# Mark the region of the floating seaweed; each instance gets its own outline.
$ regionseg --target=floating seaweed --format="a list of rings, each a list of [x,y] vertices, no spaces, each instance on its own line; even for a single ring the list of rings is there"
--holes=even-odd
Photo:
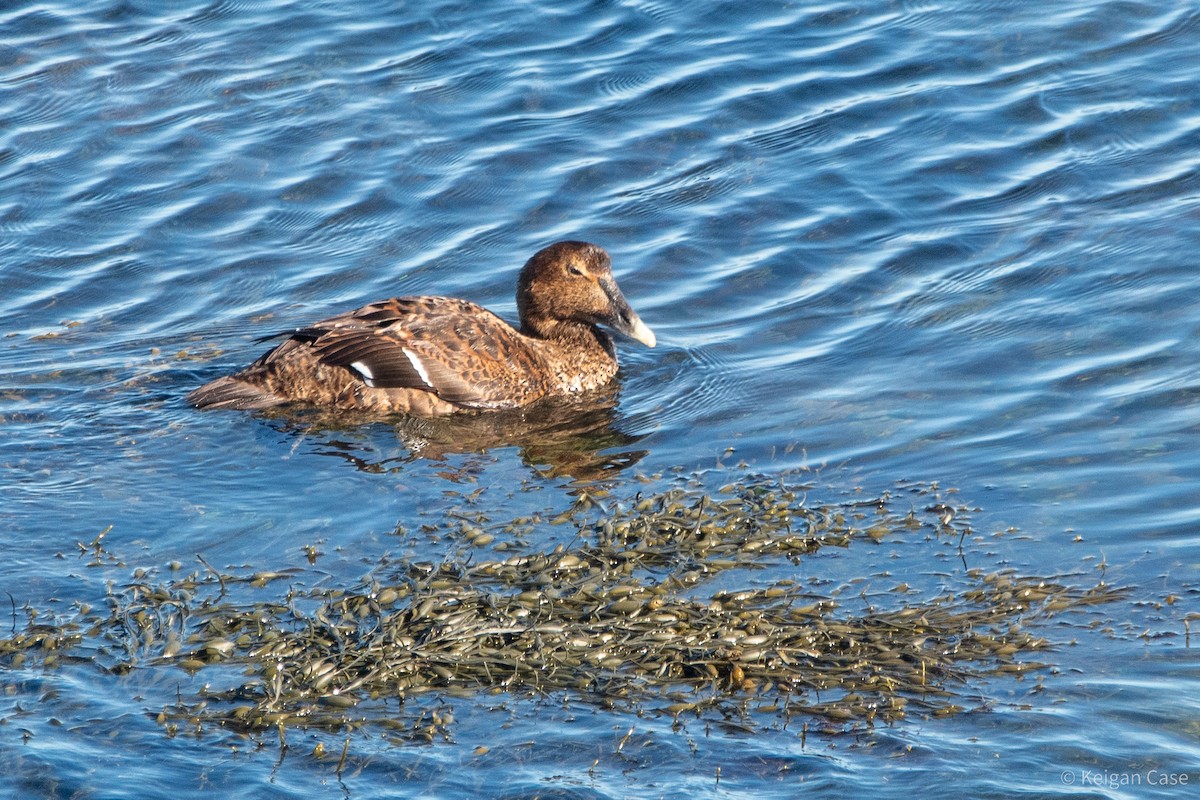
[[[1123,594],[1103,583],[1085,589],[1015,573],[968,570],[956,590],[915,598],[902,586],[884,607],[847,608],[839,598],[790,579],[746,581],[746,574],[808,558],[821,551],[920,535],[935,543],[946,530],[960,543],[967,529],[952,530],[945,503],[899,513],[894,497],[810,506],[802,490],[770,477],[747,477],[713,492],[695,483],[624,499],[579,493],[570,509],[535,520],[492,521],[482,512],[449,514],[420,533],[447,537],[456,545],[443,563],[385,562],[357,587],[304,589],[304,571],[224,574],[202,560],[203,569],[159,579],[144,570],[110,594],[105,608],[78,607],[64,620],[27,610],[26,626],[0,642],[0,664],[24,666],[32,655],[48,666],[85,658],[114,672],[170,667],[215,673],[204,693],[155,712],[169,732],[215,725],[246,732],[299,727],[342,729],[376,722],[424,739],[445,734],[453,715],[417,702],[419,698],[502,692],[525,697],[566,696],[628,712],[740,720],[801,718],[832,730],[852,730],[920,715],[942,716],[989,703],[980,693],[988,680],[1047,670],[1044,654],[1053,644],[1029,625],[1037,619],[1118,599]],[[571,540],[542,551],[520,547],[512,532],[540,525],[574,529]],[[272,595],[252,602],[230,588],[245,583]],[[99,539],[83,549],[99,561],[104,549]],[[410,707],[407,720],[380,706]]]

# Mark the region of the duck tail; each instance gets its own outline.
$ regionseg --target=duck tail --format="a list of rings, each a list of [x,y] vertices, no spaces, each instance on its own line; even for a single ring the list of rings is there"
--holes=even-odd
[[[202,409],[228,409],[249,410],[270,408],[285,403],[285,399],[263,388],[243,380],[235,375],[222,377],[203,385],[189,393],[185,399],[190,405]]]

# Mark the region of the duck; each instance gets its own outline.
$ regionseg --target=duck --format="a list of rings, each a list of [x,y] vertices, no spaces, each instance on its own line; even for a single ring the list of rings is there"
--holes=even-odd
[[[516,297],[519,321],[517,329],[488,309],[467,300],[440,296],[402,296],[376,302],[283,334],[288,337],[242,370],[206,383],[187,394],[186,401],[196,408],[258,410],[294,404],[336,409],[435,417],[463,413],[522,408],[549,398],[577,396],[603,388],[614,379],[618,368],[615,342],[610,330],[653,349],[657,337],[632,309],[613,278],[610,255],[600,246],[584,241],[559,241],[540,250],[527,261],[518,275]]]

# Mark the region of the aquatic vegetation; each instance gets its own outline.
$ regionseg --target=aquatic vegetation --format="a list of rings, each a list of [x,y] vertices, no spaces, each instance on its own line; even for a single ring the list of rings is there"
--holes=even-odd
[[[194,570],[136,571],[128,583],[111,591],[105,608],[76,607],[70,616],[28,612],[25,626],[0,642],[0,664],[53,666],[81,658],[113,672],[164,668],[211,673],[203,693],[154,712],[170,733],[216,725],[244,732],[310,726],[338,729],[378,723],[422,739],[447,734],[451,713],[417,701],[421,698],[506,693],[518,697],[564,697],[622,711],[743,721],[796,719],[835,732],[988,705],[987,682],[1046,672],[1051,641],[1036,621],[1118,599],[1122,593],[1102,583],[1086,587],[1005,571],[966,569],[957,585],[924,595],[901,583],[886,597],[858,598],[780,575],[779,567],[802,562],[827,550],[914,539],[938,548],[961,547],[967,528],[950,528],[949,505],[924,501],[925,488],[905,487],[922,502],[906,502],[890,494],[872,500],[810,505],[802,489],[776,477],[746,476],[714,492],[695,482],[627,498],[579,494],[571,508],[535,520],[491,520],[483,510],[448,515],[415,534],[443,537],[453,545],[442,563],[383,559],[367,578],[353,587],[310,586],[304,571],[225,573],[204,561]],[[524,533],[536,526],[562,526],[571,540],[540,550],[523,545]],[[82,550],[108,564],[100,538]]]

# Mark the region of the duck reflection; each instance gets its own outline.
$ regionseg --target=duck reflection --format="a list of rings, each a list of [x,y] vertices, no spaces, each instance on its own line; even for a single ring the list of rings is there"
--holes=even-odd
[[[320,454],[339,457],[363,472],[382,473],[401,471],[407,463],[420,459],[443,461],[452,455],[482,453],[503,448],[516,448],[523,462],[544,477],[569,477],[579,481],[598,481],[635,465],[648,453],[631,447],[645,436],[626,433],[618,424],[616,387],[612,385],[576,398],[560,398],[523,409],[432,418],[409,416],[350,415],[303,408],[272,409],[264,412],[280,430],[291,436],[321,436]],[[339,436],[339,432],[362,432],[365,424],[377,431],[384,423],[392,429],[405,452],[387,455],[377,451],[378,440],[366,441],[359,434],[352,438]],[[448,471],[443,475],[452,480],[463,480],[470,476]],[[469,464],[456,469],[473,471]]]

